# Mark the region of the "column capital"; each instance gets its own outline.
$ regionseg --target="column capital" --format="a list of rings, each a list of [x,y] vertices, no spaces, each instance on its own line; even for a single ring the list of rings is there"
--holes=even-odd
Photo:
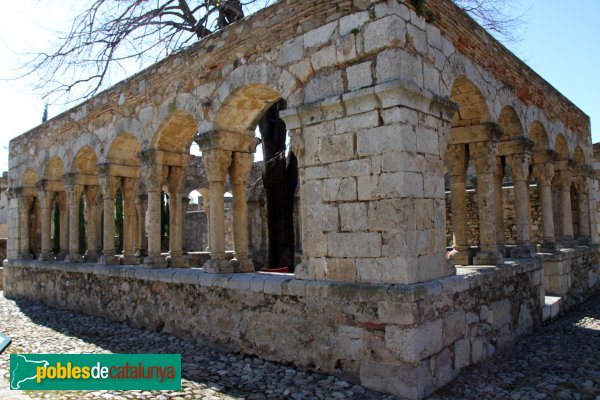
[[[467,171],[468,163],[468,156],[465,144],[450,144],[447,148],[446,154],[446,158],[450,174],[453,178],[456,177],[465,176]]]
[[[162,190],[163,183],[166,176],[168,172],[168,166],[165,166],[158,164],[153,163],[150,159],[145,159],[142,165],[141,172],[142,179],[144,182],[147,192],[158,192]]]
[[[496,166],[497,145],[497,141],[484,141],[486,142],[469,143],[469,151],[477,174],[493,173]]]
[[[541,163],[533,165],[533,174],[539,186],[550,186],[555,175],[554,163],[547,162],[549,163]]]
[[[186,177],[187,177],[188,168],[179,166],[170,166],[168,174],[166,179],[166,183],[169,191],[169,194],[172,195],[182,192]]]
[[[512,175],[514,181],[526,181],[529,176],[529,167],[531,163],[531,153],[528,151],[525,151],[507,156],[507,159]]]
[[[212,182],[225,182],[227,174],[232,158],[232,152],[228,150],[218,149],[208,149],[203,151],[203,155],[202,159],[208,180]]]
[[[108,174],[100,174],[99,179],[100,183],[100,187],[102,194],[105,199],[114,199],[119,188],[120,184],[120,180],[118,177],[112,176]]]
[[[556,174],[556,178],[555,179],[562,191],[566,191],[570,190],[570,188],[572,181],[572,173],[570,169],[566,169],[562,170],[558,170]]]
[[[67,203],[70,204],[78,204],[79,201],[84,188],[84,186],[79,184],[66,184],[65,186],[67,197]]]
[[[230,166],[231,180],[231,184],[238,184],[247,185],[248,180],[249,176],[254,160],[254,155],[251,153],[233,152],[232,159],[231,168]]]
[[[210,131],[199,135],[194,139],[203,153],[207,150],[212,149],[217,149],[240,152],[250,153],[254,153],[258,144],[262,141],[256,137],[254,131],[247,131],[247,133],[220,131]]]

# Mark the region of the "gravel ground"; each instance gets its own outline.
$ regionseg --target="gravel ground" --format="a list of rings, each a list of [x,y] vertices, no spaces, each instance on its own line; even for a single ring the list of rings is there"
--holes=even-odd
[[[156,399],[160,400],[201,399],[392,399],[386,396],[332,377],[306,372],[263,360],[220,352],[190,341],[154,332],[148,332],[83,314],[55,309],[24,300],[14,301],[5,299],[0,293],[0,330],[13,338],[13,343],[0,357],[0,399],[26,400],[31,399]],[[497,353],[493,359],[467,369],[454,381],[434,395],[428,400],[459,399],[600,399],[600,294],[567,315],[536,333]],[[155,391],[37,392],[8,391],[8,360],[10,353],[129,353],[162,352],[182,354],[182,392]]]

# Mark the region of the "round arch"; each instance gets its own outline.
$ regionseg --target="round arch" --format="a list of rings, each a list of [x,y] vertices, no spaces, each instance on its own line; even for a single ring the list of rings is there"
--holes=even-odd
[[[506,141],[520,137],[523,137],[523,130],[520,118],[512,106],[505,106],[502,110],[499,117],[498,121],[503,130],[503,135],[501,139],[502,141]]]

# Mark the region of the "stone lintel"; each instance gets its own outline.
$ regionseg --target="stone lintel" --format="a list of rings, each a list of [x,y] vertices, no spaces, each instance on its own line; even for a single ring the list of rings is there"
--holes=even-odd
[[[496,123],[486,123],[482,124],[468,126],[452,127],[452,132],[449,144],[464,144],[497,140],[502,135],[502,130]]]
[[[202,151],[213,149],[217,149],[226,150],[234,152],[254,153],[257,145],[262,141],[259,138],[255,137],[254,131],[248,131],[246,133],[219,131],[210,131],[197,135],[195,139],[194,139]]]
[[[192,155],[183,153],[169,152],[169,151],[154,149],[150,149],[142,151],[142,158],[146,163],[150,162],[157,165],[176,166],[187,167],[191,164]]]
[[[498,156],[507,156],[531,151],[533,146],[534,142],[529,139],[525,138],[516,139],[504,142],[499,142],[498,147]]]
[[[65,186],[64,181],[63,181],[43,179],[39,181],[37,185],[39,189],[45,191],[60,192],[65,191]],[[97,183],[97,178],[96,180],[96,185]]]
[[[99,179],[97,175],[73,173],[74,174],[64,174],[65,182],[68,184],[88,186],[99,186]]]
[[[534,151],[532,154],[532,163],[535,164],[553,163],[556,159],[557,155],[557,152],[553,150],[548,149],[546,150]]]
[[[572,171],[573,167],[573,161],[571,160],[559,160],[554,163],[556,172],[557,171]]]
[[[120,164],[102,163],[97,165],[96,169],[99,174],[109,176],[115,177],[138,178],[140,177],[140,167],[138,166]],[[96,177],[96,182],[92,185],[98,185]]]

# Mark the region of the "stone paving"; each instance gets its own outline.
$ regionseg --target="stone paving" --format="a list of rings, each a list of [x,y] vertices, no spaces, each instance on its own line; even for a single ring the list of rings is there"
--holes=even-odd
[[[58,310],[24,300],[12,301],[0,296],[0,330],[12,337],[13,343],[0,357],[0,399],[128,399],[331,399],[387,399],[391,398],[335,378],[308,372],[254,358],[220,352],[190,341],[163,334],[135,329],[122,324],[74,312]],[[465,370],[462,375],[428,400],[466,399],[600,399],[600,294],[559,320],[508,348],[497,353],[493,359]],[[6,390],[8,378],[8,359],[11,352],[47,353],[168,352],[183,354],[182,365],[184,378],[181,392],[117,391],[73,392],[18,392]]]

